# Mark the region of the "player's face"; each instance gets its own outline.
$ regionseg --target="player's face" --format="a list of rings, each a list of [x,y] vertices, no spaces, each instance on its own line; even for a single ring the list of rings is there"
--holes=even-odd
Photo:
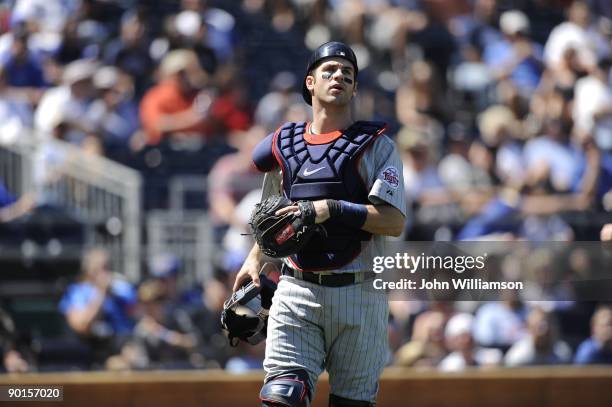
[[[356,92],[356,82],[354,74],[354,68],[350,62],[342,58],[332,58],[325,61],[316,68],[306,79],[306,85],[313,93],[313,99],[318,99],[320,103],[324,104],[341,105],[348,105]]]

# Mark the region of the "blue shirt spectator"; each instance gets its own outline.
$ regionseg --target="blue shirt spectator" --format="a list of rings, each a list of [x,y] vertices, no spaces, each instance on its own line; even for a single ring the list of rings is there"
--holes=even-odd
[[[507,77],[521,90],[526,94],[531,94],[538,85],[543,69],[542,59],[543,55],[543,48],[538,44],[532,42],[529,37],[530,25],[529,20],[525,14],[518,10],[512,10],[503,13],[500,18],[500,27],[504,37],[499,41],[489,44],[484,50],[483,60],[494,71],[496,76],[501,79]]]
[[[103,249],[93,249],[86,253],[83,263],[82,281],[69,286],[59,305],[59,309],[66,317],[67,321],[71,328],[81,335],[85,336],[103,338],[122,336],[130,334],[134,326],[134,322],[131,317],[133,309],[137,302],[137,293],[133,286],[126,281],[115,279],[109,268],[109,254]]]
[[[4,183],[0,182],[0,208],[5,207],[12,204],[16,202],[16,198],[9,192],[3,184]]]
[[[603,345],[593,338],[591,337],[581,343],[577,351],[574,362],[579,365],[594,364],[612,364],[612,350],[604,348]]]
[[[136,291],[129,283],[121,281],[116,281],[112,283],[109,295],[106,295],[101,310],[101,320],[109,326],[112,330],[112,334],[119,335],[129,334],[134,326],[134,322],[130,317],[130,308],[136,304],[137,300]],[[66,292],[60,301],[59,308],[61,312],[67,315],[69,311],[86,309],[100,294],[98,289],[92,282],[81,282],[69,286]]]
[[[42,63],[38,60],[30,52],[22,59],[18,58],[13,55],[5,55],[0,62],[5,76],[7,85],[18,87],[45,87],[47,84],[45,80],[42,67]]]
[[[520,226],[520,222],[518,218],[518,208],[507,203],[500,197],[495,197],[489,203],[485,205],[480,214],[469,220],[457,235],[457,240],[469,240],[495,233],[518,233]]]
[[[524,155],[527,168],[532,169],[540,165],[545,165],[548,167],[550,180],[554,188],[559,192],[577,192],[579,188],[581,180],[586,163],[586,159],[583,151],[576,145],[569,143],[562,143],[552,138],[546,137],[538,137],[527,142],[524,149]]]
[[[498,347],[507,348],[524,337],[527,333],[523,308],[517,305],[512,301],[504,302],[491,302],[483,304],[475,314],[473,330],[473,336],[477,343],[483,346],[490,347]]]
[[[579,365],[594,364],[612,364],[612,306],[602,306],[596,310],[591,320],[591,326],[592,336],[581,343],[576,353],[574,362]]]
[[[10,42],[10,46],[0,52],[0,66],[3,72],[4,79],[7,85],[18,87],[43,87],[47,85],[43,70],[43,64],[40,55],[30,49],[28,44],[29,34],[25,27],[19,26],[13,30]]]
[[[601,198],[612,190],[612,151],[607,152],[603,152],[601,158],[601,171],[599,176],[598,185],[597,197],[601,200]]]

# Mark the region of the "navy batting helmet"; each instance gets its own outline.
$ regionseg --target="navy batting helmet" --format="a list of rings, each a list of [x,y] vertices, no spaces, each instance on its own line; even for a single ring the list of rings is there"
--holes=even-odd
[[[334,57],[340,57],[345,59],[352,63],[354,70],[355,79],[357,78],[358,70],[357,60],[352,48],[341,42],[331,41],[333,42],[328,42],[320,46],[314,51],[309,60],[305,76],[304,76],[302,93],[305,101],[310,105],[312,104],[312,96],[306,86],[306,82],[305,80],[309,73],[323,60]]]

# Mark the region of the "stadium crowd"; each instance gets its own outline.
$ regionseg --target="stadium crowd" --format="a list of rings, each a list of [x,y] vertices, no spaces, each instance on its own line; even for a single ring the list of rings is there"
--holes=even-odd
[[[62,351],[64,364],[37,361],[35,347],[17,331],[9,313],[1,312],[4,370],[200,368],[221,367],[237,373],[262,366],[263,346],[229,348],[219,325],[219,313],[249,244],[244,233],[251,205],[258,199],[262,177],[250,164],[250,152],[259,140],[286,121],[308,121],[310,113],[299,92],[309,51],[331,39],[346,41],[355,50],[360,66],[354,118],[388,122],[386,134],[395,139],[402,156],[409,211],[403,240],[414,241],[527,240],[532,242],[597,240],[603,225],[612,221],[612,4],[606,0],[573,1],[569,0],[158,0],[5,0],[0,2],[0,144],[34,143],[38,148],[35,176],[39,185],[49,182],[63,158],[50,140],[61,140],[136,169],[144,175],[144,209],[168,207],[167,181],[175,174],[207,174],[207,195],[200,200],[215,222],[215,239],[221,253],[214,276],[200,287],[177,287],[181,261],[169,253],[148,260],[144,279],[135,286],[108,266],[108,253],[95,247],[84,254],[79,279],[67,287],[57,306],[75,337]],[[612,363],[612,307],[553,295],[531,303],[515,296],[480,304],[446,301],[393,301],[389,327],[389,364],[454,371],[473,366]],[[7,224],[39,205],[53,203],[48,195],[14,197],[0,182],[0,223]],[[536,270],[551,252],[523,260]],[[576,254],[573,265],[578,270],[589,262]]]

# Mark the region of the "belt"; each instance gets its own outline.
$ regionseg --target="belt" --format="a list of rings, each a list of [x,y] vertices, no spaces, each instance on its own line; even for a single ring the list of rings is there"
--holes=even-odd
[[[326,274],[318,272],[298,272],[288,267],[284,266],[282,268],[282,274],[323,286],[332,287],[340,287],[355,284],[357,281],[357,275],[354,273],[338,273]]]

